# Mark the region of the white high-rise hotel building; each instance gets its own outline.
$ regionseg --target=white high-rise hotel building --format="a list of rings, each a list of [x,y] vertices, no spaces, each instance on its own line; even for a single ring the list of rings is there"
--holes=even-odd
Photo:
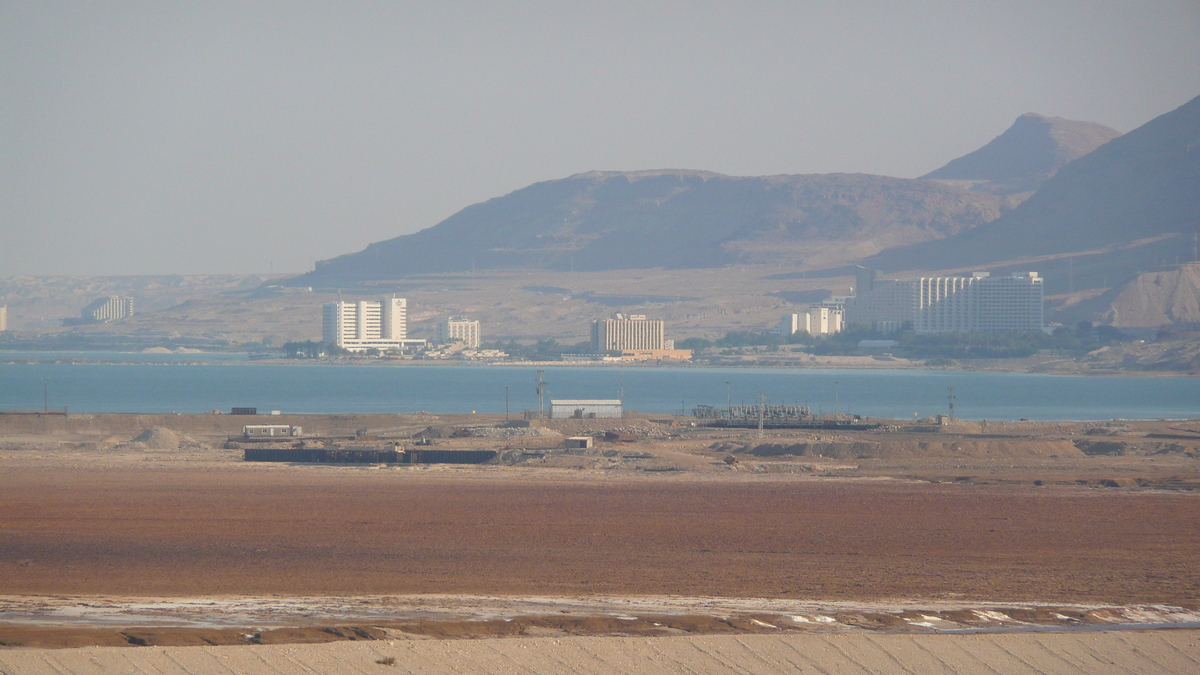
[[[128,318],[134,315],[134,302],[132,297],[109,296],[95,300],[82,309],[81,317],[84,322],[107,322]]]
[[[802,331],[806,332],[812,335],[823,335],[837,333],[843,331],[843,310],[834,307],[814,306],[804,312],[783,314],[781,322],[770,332],[786,337]]]
[[[665,322],[661,320],[648,320],[645,315],[625,315],[617,313],[613,318],[594,321],[591,330],[591,349],[596,352],[604,352],[628,350],[656,350],[673,349],[673,343],[669,348],[665,339]]]
[[[365,351],[373,348],[385,351],[410,345],[424,344],[424,340],[407,340],[407,307],[405,298],[389,298],[377,301],[341,301],[325,304],[323,310],[323,341],[350,351]]]
[[[454,341],[461,341],[467,348],[476,349],[480,347],[480,322],[476,320],[471,320],[461,317],[450,317],[444,322],[439,323],[437,327],[436,339],[439,344],[444,344]]]
[[[960,277],[925,277],[902,280],[876,280],[873,271],[864,270],[859,273],[857,295],[846,303],[846,322],[863,324],[884,332],[891,332],[910,322],[916,332],[970,332],[974,331],[1039,330],[1043,327],[1043,281],[1036,272],[993,277],[983,271]]]

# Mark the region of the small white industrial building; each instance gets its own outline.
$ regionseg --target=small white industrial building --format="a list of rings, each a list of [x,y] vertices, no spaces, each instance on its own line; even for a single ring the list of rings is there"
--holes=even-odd
[[[573,419],[621,418],[623,413],[621,400],[617,399],[609,400],[551,400],[551,419]]]
[[[247,437],[265,437],[288,436],[301,436],[303,432],[301,426],[285,425],[243,425],[243,435]]]

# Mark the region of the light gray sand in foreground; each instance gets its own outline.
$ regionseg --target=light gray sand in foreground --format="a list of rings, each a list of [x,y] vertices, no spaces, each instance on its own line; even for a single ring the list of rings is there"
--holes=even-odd
[[[594,673],[599,674],[748,673],[762,674],[808,672],[841,673],[1042,673],[1143,674],[1200,672],[1200,631],[1189,630],[937,635],[885,634],[874,635],[714,636],[666,638],[625,638],[603,637],[386,641],[242,647],[92,648],[55,650],[17,649],[0,651],[0,671],[6,675],[53,673],[62,674],[152,673],[198,675],[316,673]],[[396,660],[391,666],[377,663],[389,656]]]

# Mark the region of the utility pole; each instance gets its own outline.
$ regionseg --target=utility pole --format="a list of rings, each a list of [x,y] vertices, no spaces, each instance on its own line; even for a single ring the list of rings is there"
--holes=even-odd
[[[947,389],[948,391],[949,417],[952,422],[954,419],[954,411],[956,399],[954,386]]]
[[[44,386],[44,412],[48,413],[48,378],[42,378]]]
[[[835,395],[834,416],[835,422],[838,418],[838,412],[840,403],[839,398],[839,382],[835,380]]]
[[[618,399],[623,403],[624,391],[624,381],[622,377],[619,381]]]
[[[544,398],[545,382],[543,376],[545,371],[539,369],[537,372],[537,393],[539,401],[539,418],[544,418]]]
[[[758,411],[758,436],[760,437],[764,436],[764,425],[765,403],[765,393],[760,393]]]
[[[504,387],[505,395],[505,418],[506,424],[509,420],[509,388],[507,385]]]

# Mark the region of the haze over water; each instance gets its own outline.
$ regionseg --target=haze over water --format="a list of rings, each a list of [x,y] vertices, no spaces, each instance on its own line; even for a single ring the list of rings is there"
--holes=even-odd
[[[957,418],[980,420],[1082,420],[1182,418],[1200,417],[1200,378],[1078,377],[952,371],[590,367],[545,368],[547,408],[550,399],[617,398],[623,390],[626,410],[664,414],[704,404],[723,407],[727,399],[734,405],[755,403],[761,392],[770,403],[809,405],[815,411],[902,419],[946,413],[948,388],[955,388]],[[47,388],[49,409],[82,413],[198,413],[244,406],[287,413],[505,413],[505,386],[512,415],[537,407],[535,367],[438,366],[238,365],[4,363],[0,365],[0,411],[42,410]]]

